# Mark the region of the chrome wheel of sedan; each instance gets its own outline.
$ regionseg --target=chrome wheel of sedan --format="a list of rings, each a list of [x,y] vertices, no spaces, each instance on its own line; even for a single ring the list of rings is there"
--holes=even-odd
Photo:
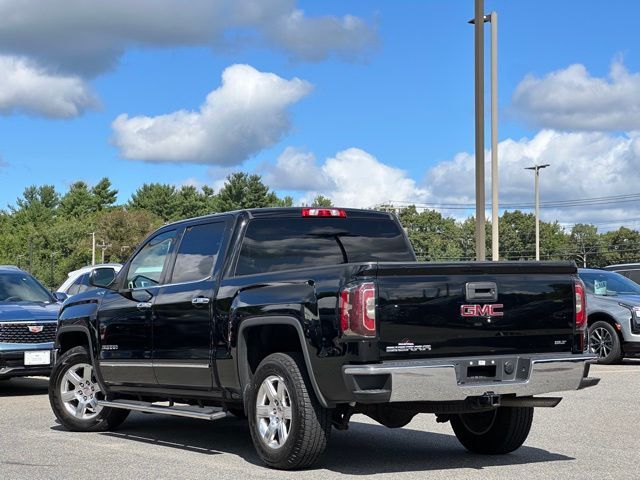
[[[94,376],[92,366],[85,363],[80,363],[71,366],[64,374],[61,380],[60,387],[60,394],[63,405],[67,412],[74,417],[81,420],[90,420],[96,417],[100,412],[102,407],[98,405],[98,401],[101,396],[101,390]]]
[[[281,376],[271,375],[264,379],[260,386],[256,400],[256,421],[260,436],[265,445],[272,449],[276,450],[282,447],[286,442],[291,431],[292,421],[292,404],[290,395],[284,380]]]
[[[602,327],[600,327],[592,330],[590,334],[590,348],[591,352],[597,354],[601,359],[606,357],[613,351],[614,341],[612,335],[608,330]]]

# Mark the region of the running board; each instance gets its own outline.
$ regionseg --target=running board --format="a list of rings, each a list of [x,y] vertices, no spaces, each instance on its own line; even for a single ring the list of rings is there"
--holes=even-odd
[[[211,421],[221,419],[226,417],[226,412],[220,408],[212,407],[201,407],[184,405],[178,406],[166,406],[156,405],[147,402],[120,400],[109,401],[103,400],[98,402],[98,405],[104,407],[123,409],[142,412],[193,418],[207,420]]]

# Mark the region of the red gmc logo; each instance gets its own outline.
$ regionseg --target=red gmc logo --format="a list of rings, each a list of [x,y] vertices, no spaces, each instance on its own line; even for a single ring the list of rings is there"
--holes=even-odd
[[[499,310],[503,308],[503,304],[490,304],[480,305],[476,304],[474,305],[462,305],[460,310],[461,316],[466,317],[500,317],[505,314]]]

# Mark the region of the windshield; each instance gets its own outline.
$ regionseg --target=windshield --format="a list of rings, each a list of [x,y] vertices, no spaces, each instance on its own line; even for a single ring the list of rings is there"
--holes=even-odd
[[[23,272],[0,273],[0,303],[33,302],[38,302],[45,303],[54,301],[52,297],[49,293],[39,282],[29,275]]]
[[[579,274],[585,285],[588,292],[597,295],[640,295],[640,285],[617,273],[613,272],[601,271],[603,272],[583,272]]]

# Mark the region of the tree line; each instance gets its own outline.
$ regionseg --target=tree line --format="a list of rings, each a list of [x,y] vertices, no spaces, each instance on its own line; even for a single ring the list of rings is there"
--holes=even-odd
[[[249,208],[293,206],[294,200],[290,196],[280,197],[263,182],[260,176],[240,172],[229,175],[225,184],[218,192],[206,185],[202,187],[149,183],[138,188],[124,204],[117,204],[117,191],[107,177],[91,187],[84,181],[74,182],[65,193],[58,192],[53,185],[29,186],[9,209],[0,211],[0,264],[13,264],[29,270],[47,286],[54,288],[63,282],[68,272],[92,263],[92,235],[96,237],[96,261],[123,262],[148,233],[168,222],[206,214]],[[640,232],[625,227],[601,234],[595,225],[578,224],[566,232],[558,222],[541,222],[541,259],[546,260],[574,259],[578,264],[596,267],[616,263],[634,262],[640,259]],[[469,218],[461,222],[433,210],[419,210],[412,206],[398,209],[382,205],[383,210],[394,210],[406,230],[420,261],[447,261],[474,260],[474,218]],[[500,219],[500,244],[501,258],[507,260],[527,260],[535,257],[535,219],[533,214],[516,210],[504,212]],[[310,205],[327,207],[332,206],[331,199],[318,195]],[[487,251],[491,244],[491,226],[487,223]]]

